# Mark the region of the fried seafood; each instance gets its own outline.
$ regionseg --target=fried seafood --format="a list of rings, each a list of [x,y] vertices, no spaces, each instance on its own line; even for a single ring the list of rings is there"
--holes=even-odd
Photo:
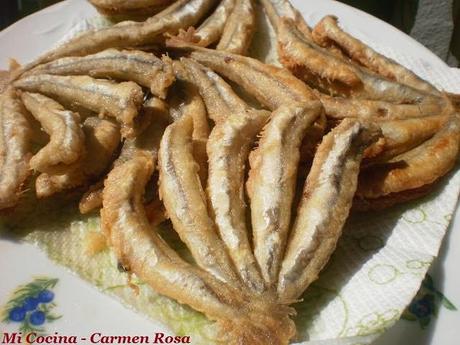
[[[248,229],[246,225],[246,206],[244,189],[245,167],[250,150],[256,140],[259,133],[270,117],[270,113],[265,111],[249,110],[242,112],[237,111],[228,114],[226,119],[215,126],[211,133],[207,146],[207,151],[209,159],[209,176],[207,190],[211,206],[220,236],[227,247],[231,258],[243,282],[253,290],[261,293],[264,289],[264,284],[254,257],[248,235]]]
[[[217,232],[216,226],[208,213],[207,199],[199,178],[198,170],[199,168],[193,156],[192,136],[193,128],[193,119],[189,116],[181,118],[169,126],[166,130],[161,141],[159,157],[160,185],[160,194],[168,214],[176,231],[189,248],[197,264],[221,280],[235,286],[239,286],[240,282],[233,269],[233,265]]]
[[[263,105],[273,110],[284,104],[291,102],[304,102],[317,99],[314,93],[302,82],[285,69],[263,63],[255,59],[221,51],[217,51],[191,45],[173,38],[167,41],[168,47],[190,51],[190,57],[200,63],[223,75],[236,83],[253,96]]]
[[[143,46],[156,43],[162,40],[165,33],[176,34],[180,28],[187,28],[196,24],[211,8],[216,2],[216,0],[178,0],[165,9],[161,12],[143,22],[126,21],[107,28],[90,30],[74,38],[42,56],[22,69],[19,74],[36,66],[62,57],[75,56],[82,56],[99,52],[111,48],[122,48]]]
[[[432,137],[439,131],[449,118],[449,116],[427,116],[429,117],[400,120],[374,122],[382,131],[384,142],[383,152],[376,155],[371,155],[371,159],[367,161],[367,163],[372,162],[374,165],[376,161],[385,161],[410,150],[416,147]],[[372,145],[369,149],[372,149]]]
[[[280,301],[292,302],[299,298],[308,286],[315,280],[334,250],[345,220],[347,219],[357,185],[361,159],[365,148],[377,140],[379,136],[379,131],[360,122],[355,120],[346,119],[326,136],[318,149],[305,185],[282,265],[277,288]]]
[[[296,27],[295,22],[288,18],[281,18],[278,30],[278,49],[281,63],[292,71],[295,75],[321,91],[335,96],[384,101],[405,104],[417,104],[420,108],[445,105],[445,99],[400,83],[395,82],[369,72],[358,66],[347,62],[319,46],[300,32]]]
[[[209,319],[217,321],[230,344],[256,345],[261,344],[287,345],[295,333],[295,326],[288,316],[293,313],[290,308],[277,304],[267,296],[259,297],[247,294],[243,290],[234,288],[202,270],[182,260],[151,227],[146,217],[142,200],[144,189],[154,169],[154,165],[150,157],[138,155],[118,166],[111,172],[105,182],[104,195],[104,206],[101,213],[103,227],[118,258],[123,265],[159,293],[174,299],[204,313]],[[191,119],[187,117],[179,121],[186,119],[191,125]]]
[[[182,82],[176,94],[171,97],[169,101],[170,107],[170,113],[173,119],[176,120],[189,115],[193,120],[193,132],[192,136],[193,148],[193,155],[199,167],[200,180],[203,186],[206,185],[208,165],[208,160],[206,150],[206,146],[210,131],[205,104],[198,91],[192,84],[186,82]],[[178,62],[176,61],[176,68]]]
[[[100,181],[90,187],[83,195],[80,200],[79,205],[79,210],[81,214],[87,214],[93,211],[102,207],[103,183],[103,181]]]
[[[177,78],[189,82],[197,87],[206,105],[208,116],[217,124],[226,120],[229,114],[236,113],[243,113],[248,109],[248,105],[244,102],[222,78],[210,69],[198,63],[191,59],[185,58],[181,58],[180,63],[174,61],[174,66]]]
[[[453,110],[451,104],[433,103],[422,107],[418,104],[396,104],[382,101],[374,100],[353,99],[340,97],[332,97],[321,93],[317,93],[329,118],[335,119],[354,118],[360,118],[365,119],[373,118],[379,120],[394,120],[414,118],[418,118],[427,116],[446,115],[450,114]]]
[[[413,190],[432,184],[451,170],[457,160],[459,154],[460,144],[460,114],[453,114],[443,128],[430,139],[410,151],[401,154],[384,163],[366,169],[361,173],[357,193],[357,198],[362,199],[372,200],[402,192]]]
[[[21,94],[21,98],[25,107],[41,125],[44,130],[50,137],[49,143],[33,156],[30,161],[30,166],[34,171],[53,173],[66,170],[70,164],[74,163],[84,155],[85,149],[85,136],[80,126],[80,118],[79,114],[64,109],[60,104],[49,98],[39,94],[25,92]]]
[[[253,0],[236,0],[236,4],[226,23],[220,40],[216,48],[218,50],[222,50],[236,54],[245,55],[250,45],[255,30],[256,20],[255,8],[254,5]]]
[[[295,303],[320,273],[334,251],[352,205],[357,209],[385,207],[424,195],[454,166],[460,151],[460,115],[455,113],[457,96],[445,94],[404,67],[378,53],[339,28],[336,17],[327,16],[312,30],[288,0],[261,0],[275,30],[282,69],[245,56],[256,27],[254,0],[90,0],[101,12],[111,15],[139,15],[169,5],[164,11],[142,22],[125,22],[99,30],[91,30],[57,48],[23,68],[14,68],[0,78],[7,79],[10,86],[0,97],[0,209],[17,205],[23,184],[32,170],[41,172],[34,183],[40,199],[72,188],[85,192],[78,205],[82,214],[101,208],[102,231],[121,265],[156,291],[204,314],[219,325],[223,341],[233,345],[288,345],[295,335],[294,310],[287,305]],[[168,220],[194,258],[183,259],[158,233],[157,225]],[[34,116],[50,137],[44,143],[34,139]],[[30,145],[45,146],[30,160]],[[160,58],[145,51],[154,48],[165,54]],[[298,185],[305,179],[303,190]]]
[[[135,50],[123,50],[109,49],[96,54],[79,57],[72,57],[62,58],[36,67],[25,75],[49,74],[50,75],[88,75],[95,78],[111,78],[119,80],[133,81],[142,86],[149,88],[152,94],[163,99],[165,98],[169,87],[174,81],[174,77],[171,65],[169,61],[165,59],[159,59],[155,55],[141,51]]]
[[[16,92],[13,88],[7,88],[0,96],[0,210],[14,206],[18,203],[23,185],[30,174],[29,163],[31,156],[31,141],[32,131],[28,121],[26,111],[19,98]]]
[[[138,155],[150,156],[154,161],[156,159],[161,137],[165,129],[171,120],[167,104],[159,98],[152,97],[144,103],[138,125],[139,129],[136,137],[124,141],[122,148],[118,157],[112,165],[117,166],[128,160],[132,157]],[[88,191],[82,196],[79,205],[80,213],[85,214],[102,207],[103,182],[100,181],[90,187]]]
[[[303,104],[295,103],[281,107],[272,114],[271,121],[264,129],[257,149],[251,153],[250,160],[251,169],[247,183],[248,194],[250,198],[251,214],[254,242],[254,253],[263,276],[268,286],[272,287],[276,285],[280,266],[290,225],[292,204],[297,180],[297,171],[302,141],[308,129],[321,114],[321,106],[320,101]]]
[[[266,13],[275,31],[276,32],[280,24],[281,17],[286,17],[294,20],[298,30],[308,37],[311,37],[311,29],[306,22],[302,14],[287,0],[281,0],[277,1],[271,0],[259,0],[263,6]]]
[[[114,117],[121,124],[123,137],[129,137],[134,135],[133,131],[134,121],[143,103],[143,93],[141,88],[135,82],[125,82],[117,84],[113,82],[100,79],[96,79],[86,76],[57,76],[43,74],[45,75],[28,76],[15,82],[14,85],[20,89],[32,92],[38,92],[57,99],[61,103],[66,104],[77,105],[100,114]]]
[[[110,16],[118,16],[141,17],[146,17],[150,16],[159,12],[176,0],[128,0],[130,1],[122,0],[89,0],[92,5],[102,14]]]
[[[236,0],[222,0],[214,12],[196,29],[192,27],[187,29],[186,31],[182,30],[179,33],[178,38],[195,44],[204,47],[206,47],[218,41],[221,37],[228,18],[232,12],[236,2]]]
[[[364,43],[345,32],[337,25],[338,18],[333,16],[325,16],[315,27],[312,33],[312,36],[315,42],[325,48],[331,47],[337,47],[341,50],[348,56],[355,61],[384,77],[412,87],[416,89],[438,95],[441,94],[433,85],[417,76],[417,75],[395,61],[384,56],[375,51]]]
[[[35,184],[36,188],[37,197],[40,198],[48,197],[59,192],[77,187],[86,185],[92,180],[101,176],[109,166],[115,152],[120,142],[119,126],[107,120],[100,119],[96,117],[91,117],[86,119],[83,125],[83,131],[85,135],[85,141],[86,155],[74,164],[68,167],[61,174],[52,174],[44,173],[38,176]]]

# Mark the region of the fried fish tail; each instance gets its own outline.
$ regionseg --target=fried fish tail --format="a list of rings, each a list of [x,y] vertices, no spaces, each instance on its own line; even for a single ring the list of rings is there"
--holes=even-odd
[[[31,144],[32,130],[27,118],[26,110],[16,92],[13,88],[7,88],[0,96],[0,210],[15,206],[19,200],[22,187],[30,173],[29,161],[32,156],[31,151]]]
[[[440,93],[433,85],[417,76],[417,75],[397,62],[378,53],[361,41],[342,30],[338,25],[338,18],[334,16],[325,16],[315,27],[311,35],[315,42],[326,48],[331,45],[340,47],[349,57],[373,71],[389,79],[408,85],[417,89],[435,94]]]
[[[281,301],[295,301],[316,278],[329,259],[341,234],[342,228],[350,210],[357,185],[360,163],[363,156],[364,149],[375,141],[380,135],[378,130],[367,127],[360,122],[346,119],[326,136],[318,149],[306,182],[280,272],[277,290]]]
[[[271,120],[264,129],[257,149],[251,153],[250,160],[251,168],[247,185],[248,192],[250,199],[254,244],[254,253],[265,281],[269,287],[274,287],[278,279],[278,275],[290,226],[291,210],[297,179],[297,171],[300,155],[300,147],[307,130],[316,120],[321,113],[322,108],[319,101],[304,104],[300,103],[283,106],[273,113]]]

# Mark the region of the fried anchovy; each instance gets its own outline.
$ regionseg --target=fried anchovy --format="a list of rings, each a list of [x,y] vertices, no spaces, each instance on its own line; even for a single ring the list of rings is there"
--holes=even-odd
[[[221,37],[228,19],[234,8],[236,0],[222,0],[216,9],[196,30],[192,27],[185,31],[181,30],[179,33],[178,38],[195,44],[204,47],[206,47],[218,41]]]
[[[305,185],[282,265],[279,277],[278,292],[281,301],[295,301],[313,281],[317,279],[319,273],[327,262],[335,247],[345,221],[348,215],[356,189],[360,164],[364,149],[378,138],[378,131],[368,128],[358,121],[346,119],[326,136],[318,149]]]
[[[150,88],[151,93],[156,96],[164,99],[169,87],[174,81],[174,77],[171,65],[169,61],[160,59],[153,54],[135,50],[123,50],[109,49],[99,53],[82,57],[72,57],[62,58],[37,67],[24,75],[37,74],[66,75],[87,75],[97,78],[110,78],[121,80],[133,81],[142,86]]]
[[[39,64],[45,63],[62,57],[73,56],[84,56],[90,54],[96,53],[109,48],[118,48],[133,47],[147,45],[161,41],[163,33],[176,34],[180,28],[187,28],[194,25],[210,10],[217,0],[178,0],[161,12],[143,22],[126,21],[107,28],[90,30],[74,38],[44,55],[22,69],[22,71],[28,70]]]
[[[229,114],[236,112],[243,113],[248,109],[248,106],[218,74],[191,59],[185,58],[181,58],[180,64],[174,61],[174,66],[177,78],[193,84],[197,87],[206,105],[209,118],[213,120],[217,124],[225,121]]]
[[[113,166],[117,166],[137,155],[141,155],[148,156],[156,160],[160,140],[165,128],[171,121],[168,107],[166,103],[160,99],[155,97],[150,97],[144,104],[142,108],[142,113],[139,118],[138,127],[138,132],[136,137],[124,141],[120,154],[113,164]],[[79,204],[80,213],[85,214],[102,207],[103,181],[99,181],[90,187],[86,193],[82,197]]]
[[[281,107],[272,114],[271,121],[264,129],[257,149],[251,153],[250,160],[251,168],[247,184],[248,194],[250,198],[252,224],[254,243],[254,253],[263,276],[268,286],[275,288],[290,225],[291,211],[297,180],[297,171],[300,154],[300,147],[307,130],[316,120],[321,113],[322,108],[319,101],[304,104],[296,103]]]
[[[380,121],[375,123],[382,131],[384,142],[383,152],[377,154],[376,156],[372,155],[365,163],[373,163],[385,161],[414,148],[434,136],[443,126],[449,118],[449,116],[430,116],[428,117],[392,121]],[[372,149],[373,145],[368,149]]]
[[[108,167],[120,142],[119,126],[107,120],[100,119],[96,117],[91,117],[86,119],[83,125],[83,131],[85,135],[85,139],[86,155],[82,157],[79,161],[68,167],[63,173],[57,174],[50,174],[44,173],[38,176],[35,184],[37,196],[40,198],[48,197],[59,192],[77,187],[86,185],[92,180],[101,176]]]
[[[338,18],[334,16],[325,16],[315,27],[313,31],[312,36],[316,43],[326,48],[332,45],[337,46],[345,52],[349,57],[384,77],[412,87],[419,90],[439,95],[440,93],[433,85],[417,76],[417,75],[397,62],[378,53],[361,41],[342,30],[338,25]]]
[[[215,126],[210,136],[207,147],[207,151],[209,159],[209,177],[207,190],[215,220],[221,237],[227,247],[231,258],[243,282],[253,290],[259,292],[264,291],[264,283],[257,266],[248,237],[248,230],[246,226],[246,206],[244,189],[245,167],[250,150],[271,113],[266,111],[248,110],[244,112],[235,112],[228,114],[227,119]]]
[[[205,314],[209,319],[214,320],[227,332],[229,345],[264,345],[269,343],[276,345],[287,345],[295,333],[295,327],[289,316],[291,309],[284,306],[280,306],[267,296],[257,297],[224,283],[210,274],[182,260],[176,252],[172,250],[150,225],[146,216],[142,200],[146,183],[150,178],[154,169],[154,165],[150,157],[138,155],[115,167],[106,179],[103,198],[104,206],[101,212],[103,228],[119,260],[129,271],[134,273],[157,292]]]
[[[256,15],[253,0],[235,0],[237,1],[235,6],[225,25],[221,38],[216,48],[218,50],[222,50],[236,54],[245,55],[251,43],[256,24]]]
[[[448,114],[454,111],[446,99],[444,102],[426,104],[396,104],[382,101],[374,100],[353,99],[340,97],[333,97],[320,93],[319,96],[328,117],[336,119],[351,118],[369,118],[391,120],[414,118],[437,115]]]
[[[44,130],[50,137],[49,143],[31,158],[30,163],[30,167],[36,171],[53,173],[59,171],[66,170],[69,165],[74,163],[84,155],[85,149],[85,136],[80,126],[80,118],[79,114],[64,109],[62,105],[47,97],[39,94],[34,93],[22,92],[21,98],[26,108],[41,125]]]
[[[124,137],[129,137],[133,135],[133,131],[134,119],[138,114],[143,102],[143,93],[141,88],[133,82],[125,82],[117,84],[106,80],[96,79],[86,76],[66,76],[38,75],[36,76],[29,76],[15,82],[15,86],[26,91],[38,92],[57,99],[61,103],[74,104],[98,113],[115,117],[122,127],[122,133]]]
[[[193,120],[193,132],[192,136],[193,148],[193,155],[199,167],[199,173],[202,186],[206,185],[208,165],[208,159],[206,151],[206,146],[210,131],[205,104],[198,91],[194,85],[180,81],[180,88],[169,100],[171,117],[175,120],[185,116],[190,116]]]
[[[319,46],[300,32],[293,21],[287,18],[282,18],[278,30],[278,48],[281,62],[296,75],[310,84],[335,96],[340,96],[364,99],[378,100],[399,103],[419,104],[421,106],[428,106],[442,102],[442,98],[397,82],[392,81],[367,71],[359,66],[349,63]]]
[[[182,240],[186,243],[198,265],[211,273],[219,279],[235,286],[239,286],[240,284],[224,245],[218,235],[215,224],[208,214],[206,196],[201,184],[198,172],[199,167],[193,156],[192,136],[193,126],[193,121],[190,115],[179,119],[167,128],[161,142],[159,158],[160,184],[160,194],[172,223]]]
[[[437,134],[417,147],[393,158],[384,164],[374,166],[363,171],[360,176],[357,197],[363,199],[374,199],[392,194],[415,189],[432,184],[451,170],[456,162],[459,153],[460,143],[460,115],[455,113]]]
[[[26,111],[19,98],[16,92],[13,88],[7,88],[0,96],[0,210],[14,206],[18,203],[22,186],[30,174],[29,163],[31,156],[31,142],[32,131],[29,123],[27,119]]]
[[[225,52],[198,47],[173,39],[166,41],[169,47],[191,51],[190,57],[235,82],[247,92],[252,95],[262,104],[273,110],[284,104],[291,102],[306,102],[317,98],[310,89],[302,82],[285,69],[262,63],[255,59]]]

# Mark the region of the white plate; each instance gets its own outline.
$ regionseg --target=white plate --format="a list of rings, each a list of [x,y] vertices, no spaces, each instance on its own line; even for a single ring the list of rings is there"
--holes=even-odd
[[[150,335],[156,332],[164,332],[170,334],[165,326],[147,319],[127,309],[111,298],[100,293],[91,286],[62,268],[55,265],[37,249],[29,245],[4,240],[0,240],[0,308],[6,303],[17,286],[32,281],[35,276],[46,276],[60,279],[53,290],[55,294],[53,313],[64,317],[46,325],[49,334],[56,333],[79,336],[79,343],[90,343],[80,338],[95,332],[109,334]],[[0,69],[6,69],[10,56],[21,62],[30,61],[53,46],[75,25],[83,19],[94,16],[96,12],[85,0],[68,0],[37,13],[18,22],[0,33]],[[310,25],[326,14],[336,14],[345,25],[351,25],[375,42],[420,59],[427,68],[433,69],[448,68],[443,62],[423,46],[391,26],[367,14],[337,2],[310,0],[294,0],[294,5],[305,14]],[[418,323],[401,320],[376,343],[379,345],[412,344],[453,345],[458,343],[458,331],[455,326],[460,324],[460,313],[441,307],[438,317],[433,317],[426,330],[422,330]],[[454,305],[460,306],[460,282],[457,263],[460,259],[460,232],[449,231],[444,243],[442,251],[432,270],[432,274],[437,289],[443,292]],[[17,331],[17,323],[8,325],[1,324],[1,331]],[[460,215],[458,209],[451,230],[460,227]]]

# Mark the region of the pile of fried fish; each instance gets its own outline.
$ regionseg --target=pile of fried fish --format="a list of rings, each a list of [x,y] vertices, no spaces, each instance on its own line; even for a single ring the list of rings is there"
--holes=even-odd
[[[383,208],[423,196],[455,165],[460,146],[460,117],[456,110],[458,97],[441,91],[391,59],[384,57],[340,28],[335,17],[327,16],[311,29],[287,0],[260,0],[276,34],[280,68],[246,56],[256,27],[256,8],[253,0],[141,0],[137,1],[91,0],[103,13],[130,14],[162,11],[143,21],[125,21],[107,28],[88,31],[30,63],[10,70],[0,98],[0,209],[12,212],[20,202],[27,182],[33,177],[38,200],[77,189],[84,193],[79,204],[81,213],[100,212],[104,235],[121,264],[160,293],[191,307],[217,322],[231,344],[288,344],[296,335],[292,306],[317,277],[334,250],[352,206],[362,210]],[[194,265],[183,259],[156,233],[154,225],[168,220],[193,255]],[[146,190],[155,197],[146,203]]]

